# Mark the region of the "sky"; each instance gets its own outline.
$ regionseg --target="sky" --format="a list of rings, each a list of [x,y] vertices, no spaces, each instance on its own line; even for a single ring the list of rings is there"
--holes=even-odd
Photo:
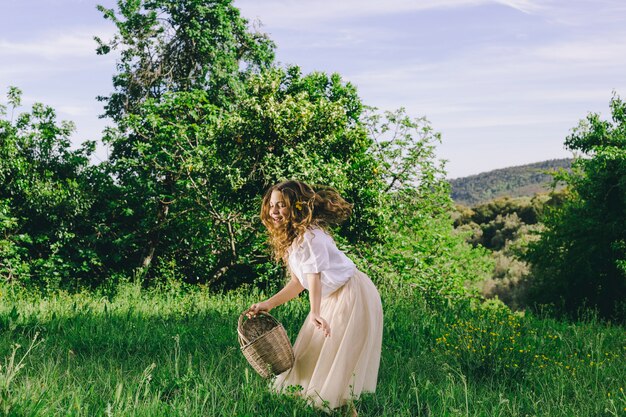
[[[282,65],[299,65],[305,73],[316,71],[341,74],[344,80],[355,85],[364,103],[386,111],[403,107],[414,117],[426,117],[443,138],[436,151],[445,162],[450,179],[504,167],[572,156],[562,145],[569,132],[590,112],[610,118],[609,103],[614,91],[626,99],[626,2],[621,0],[233,0],[243,16],[269,34],[277,46],[276,57]],[[108,40],[115,33],[112,23],[102,18],[95,5],[113,6],[114,0],[0,0],[0,103],[4,102],[8,86],[18,86],[23,92],[23,112],[38,101],[56,108],[59,119],[73,121],[77,128],[72,140],[77,145],[85,140],[99,140],[102,130],[112,122],[98,117],[104,110],[96,97],[112,92],[111,77],[115,70],[115,56],[96,56],[94,35]],[[107,149],[100,145],[94,161],[106,159]]]

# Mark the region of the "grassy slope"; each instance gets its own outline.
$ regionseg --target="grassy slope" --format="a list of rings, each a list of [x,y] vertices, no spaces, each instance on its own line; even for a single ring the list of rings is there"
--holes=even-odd
[[[0,415],[83,416],[105,415],[126,416],[325,416],[294,398],[269,393],[266,382],[253,372],[237,348],[236,325],[238,313],[258,297],[252,294],[209,295],[201,290],[185,291],[174,288],[149,292],[130,285],[120,288],[116,296],[110,298],[88,294],[59,294],[45,298],[12,296],[6,287],[0,289]],[[385,334],[378,392],[365,396],[358,404],[361,416],[607,416],[626,415],[626,338],[624,328],[593,322],[570,324],[515,315],[501,309],[473,309],[469,306],[427,308],[411,289],[380,285],[385,309]],[[306,298],[297,299],[275,311],[293,339],[307,311]],[[23,367],[14,373],[20,360]],[[32,350],[25,354],[34,339]]]

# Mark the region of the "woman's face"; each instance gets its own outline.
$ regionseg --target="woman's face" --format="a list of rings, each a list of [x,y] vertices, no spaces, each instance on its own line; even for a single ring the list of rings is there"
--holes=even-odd
[[[289,212],[285,201],[281,192],[277,190],[273,190],[270,197],[269,208],[269,214],[273,221],[275,226],[276,225],[280,224],[284,221],[289,218]]]

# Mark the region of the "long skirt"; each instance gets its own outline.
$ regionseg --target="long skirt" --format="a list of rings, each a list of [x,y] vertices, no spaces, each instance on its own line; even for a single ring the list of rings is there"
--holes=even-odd
[[[321,316],[329,323],[331,336],[325,338],[322,330],[316,329],[307,316],[294,344],[295,363],[291,369],[277,376],[274,382],[274,389],[278,391],[296,393],[305,397],[315,406],[324,409],[335,409],[359,397],[362,392],[375,392],[381,353],[383,317],[380,295],[369,277],[358,270],[349,281],[336,291],[321,299]]]

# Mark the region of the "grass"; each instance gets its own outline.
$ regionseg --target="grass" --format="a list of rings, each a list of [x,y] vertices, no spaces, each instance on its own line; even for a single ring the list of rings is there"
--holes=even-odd
[[[271,394],[267,383],[253,372],[238,349],[236,325],[239,312],[262,296],[256,290],[232,292],[224,295],[211,294],[200,288],[185,288],[175,285],[148,290],[126,283],[110,294],[58,292],[44,297],[0,287],[0,416],[325,416],[296,398]],[[428,307],[411,287],[380,285],[385,311],[385,330],[378,393],[364,396],[357,404],[360,416],[626,416],[626,335],[625,328],[593,320],[571,323],[512,313],[498,304]],[[300,298],[274,311],[294,339],[308,309],[306,298]]]

